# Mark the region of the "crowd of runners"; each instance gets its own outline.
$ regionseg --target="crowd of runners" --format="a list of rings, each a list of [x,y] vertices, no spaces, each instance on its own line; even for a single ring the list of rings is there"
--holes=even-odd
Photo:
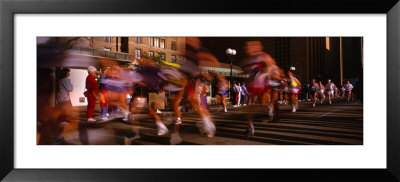
[[[140,138],[140,119],[134,118],[141,110],[143,103],[135,92],[139,87],[149,89],[157,93],[166,92],[170,93],[169,101],[174,115],[172,132],[167,128],[159,114],[160,112],[154,102],[149,103],[148,113],[154,120],[158,136],[170,133],[170,144],[181,144],[183,140],[180,134],[180,126],[185,121],[181,118],[183,110],[187,110],[186,105],[190,105],[192,110],[198,113],[201,119],[196,124],[201,135],[212,138],[216,133],[217,129],[209,113],[206,96],[209,89],[207,83],[214,81],[216,88],[216,102],[222,106],[224,112],[229,112],[227,105],[227,99],[229,92],[233,93],[232,107],[244,107],[244,110],[250,111],[255,107],[265,107],[265,111],[269,117],[270,122],[279,122],[279,106],[283,104],[290,104],[292,112],[297,112],[298,100],[312,101],[312,106],[325,102],[330,104],[341,99],[349,101],[355,99],[352,91],[354,86],[348,81],[338,88],[330,79],[324,83],[313,78],[310,84],[302,84],[294,74],[296,68],[292,67],[288,70],[282,70],[270,54],[263,52],[263,47],[261,42],[257,40],[245,42],[245,49],[247,57],[240,62],[240,67],[248,77],[245,81],[234,83],[232,88],[229,88],[229,83],[223,75],[213,74],[199,70],[199,65],[203,62],[213,62],[218,64],[218,59],[202,46],[200,39],[188,37],[186,43],[185,60],[173,63],[164,61],[156,62],[149,61],[141,63],[139,68],[124,67],[113,61],[101,60],[101,71],[90,65],[87,70],[89,74],[86,79],[86,90],[84,94],[88,101],[87,118],[87,123],[98,123],[107,122],[116,118],[120,118],[128,124],[132,125],[134,136],[127,140],[134,140]],[[64,77],[57,86],[61,92],[58,107],[61,108],[60,121],[68,124],[68,117],[65,117],[72,107],[69,100],[65,95],[72,90],[72,86],[68,80],[69,70],[63,69]],[[246,133],[248,137],[254,136],[255,131],[253,120],[254,114],[247,112],[247,125]],[[99,100],[101,111],[101,118],[95,119],[93,115],[97,98]],[[101,74],[100,79],[94,79],[97,74]]]

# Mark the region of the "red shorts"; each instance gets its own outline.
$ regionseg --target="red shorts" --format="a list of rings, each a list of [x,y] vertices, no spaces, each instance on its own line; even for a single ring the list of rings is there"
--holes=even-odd
[[[186,93],[188,97],[193,97],[195,93],[195,89],[196,83],[193,81],[189,81],[187,85],[186,86]]]

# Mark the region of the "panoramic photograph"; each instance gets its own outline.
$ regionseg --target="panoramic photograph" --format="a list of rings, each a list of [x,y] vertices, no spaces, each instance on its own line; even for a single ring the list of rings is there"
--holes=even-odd
[[[109,37],[37,37],[37,145],[363,145],[363,37],[154,37]]]

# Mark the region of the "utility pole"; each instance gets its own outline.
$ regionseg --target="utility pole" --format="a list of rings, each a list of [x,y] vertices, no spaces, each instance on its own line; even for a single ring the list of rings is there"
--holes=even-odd
[[[361,37],[361,56],[362,70],[363,68],[363,37]]]
[[[343,82],[343,50],[342,45],[343,41],[341,36],[340,38],[340,79],[341,83],[340,81],[341,85]]]

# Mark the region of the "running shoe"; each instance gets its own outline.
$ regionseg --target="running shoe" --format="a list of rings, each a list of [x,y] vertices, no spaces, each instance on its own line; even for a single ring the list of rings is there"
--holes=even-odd
[[[203,122],[205,121],[198,121],[196,124],[196,126],[199,130],[200,134],[203,134],[201,135],[205,134],[204,123]]]
[[[102,117],[104,118],[100,118],[102,119],[97,122],[99,123],[107,122],[109,119],[106,117]]]
[[[268,106],[269,110],[268,114],[270,116],[268,117],[273,117],[273,110],[272,106]]]
[[[61,121],[63,122],[60,122],[59,126],[62,127],[63,127],[69,124],[69,122],[65,121]]]
[[[247,136],[249,139],[252,135],[253,137],[255,132],[254,130],[254,127],[255,126],[252,125],[248,126],[248,127],[246,131]]]
[[[180,133],[175,133],[171,134],[170,144],[173,145],[179,144],[182,143],[183,140],[182,139],[179,134]]]
[[[181,118],[180,117],[176,119],[175,124],[182,124]]]
[[[214,136],[216,129],[215,130],[215,125],[211,122],[207,122],[203,120],[196,123],[197,128],[198,126],[199,131],[201,134],[205,134],[210,138]]]
[[[133,140],[138,139],[142,138],[141,137],[140,133],[137,133],[133,136],[135,137],[130,138]]]
[[[93,118],[90,118],[86,121],[91,122],[95,122],[97,121]]]
[[[156,123],[158,129],[156,130],[158,130],[157,135],[162,136],[160,135],[164,135],[168,133],[168,129],[163,123],[159,122]]]
[[[134,137],[130,138],[133,140],[142,138],[141,137],[140,132],[139,133],[139,129],[135,129],[133,130],[135,134]]]
[[[216,131],[216,129],[214,123],[211,122],[207,122],[207,125],[205,125],[209,128],[209,132],[207,133],[207,137],[211,138],[212,137],[215,135]]]
[[[129,122],[129,114],[126,114],[122,120],[125,122]]]
[[[132,138],[124,137],[124,145],[131,145],[132,143]]]
[[[225,107],[224,112],[227,112],[227,109]]]

